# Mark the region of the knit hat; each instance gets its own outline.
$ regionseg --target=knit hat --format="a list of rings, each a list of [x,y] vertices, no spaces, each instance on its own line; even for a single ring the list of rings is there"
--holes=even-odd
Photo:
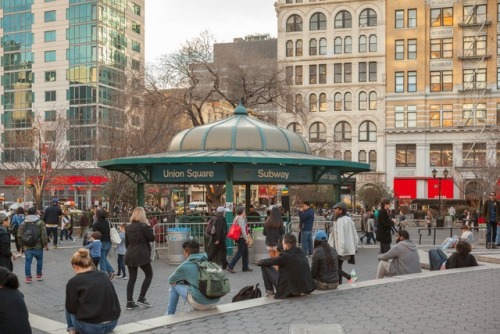
[[[347,211],[347,206],[345,202],[340,202],[336,204],[335,205],[333,208],[334,209],[339,208],[345,211]]]
[[[9,218],[10,217],[6,216],[8,215],[2,212],[0,212],[0,222],[3,222]]]
[[[326,241],[328,238],[328,237],[325,231],[321,230],[319,230],[315,235],[315,240],[322,240]]]
[[[225,208],[226,207],[220,206],[218,208],[217,206],[216,212],[220,213],[224,213],[226,211]]]

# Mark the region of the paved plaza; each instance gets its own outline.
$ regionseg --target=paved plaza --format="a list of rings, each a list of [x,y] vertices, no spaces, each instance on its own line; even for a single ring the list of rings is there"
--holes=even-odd
[[[359,279],[355,287],[345,283],[337,290],[325,292],[315,292],[310,296],[280,301],[264,297],[259,300],[230,304],[231,297],[243,286],[258,283],[264,289],[259,267],[253,264],[254,272],[241,272],[241,260],[236,267],[237,274],[229,274],[232,292],[224,298],[217,310],[205,312],[189,311],[188,305],[180,302],[176,316],[163,316],[167,307],[168,293],[167,277],[177,267],[168,264],[166,253],[159,252],[160,259],[153,261],[154,275],[147,297],[153,307],[134,310],[125,310],[127,281],[116,278],[113,281],[122,305],[122,313],[115,333],[199,333],[207,329],[211,333],[323,333],[321,328],[306,327],[313,325],[329,324],[325,333],[493,333],[500,333],[500,314],[496,312],[499,302],[497,283],[500,276],[500,265],[482,262],[479,268],[429,272],[374,281],[377,264],[378,245],[363,245],[357,253],[355,266]],[[78,239],[75,243],[66,242],[57,250],[50,250],[44,254],[44,281],[27,285],[22,281],[20,290],[24,293],[34,333],[65,333],[64,303],[66,282],[74,274],[69,262],[71,256],[82,240]],[[487,250],[478,245],[474,252],[478,258],[482,256],[500,259],[500,250]],[[15,263],[15,274],[24,279],[24,259],[18,259]],[[431,237],[423,236],[421,249],[427,250],[433,247]],[[143,276],[140,272],[135,291],[136,298]],[[436,239],[442,241],[447,235],[442,230]],[[409,231],[412,238],[418,240],[416,229]],[[353,266],[345,263],[344,270],[350,272]],[[111,264],[116,265],[116,256],[112,253]]]

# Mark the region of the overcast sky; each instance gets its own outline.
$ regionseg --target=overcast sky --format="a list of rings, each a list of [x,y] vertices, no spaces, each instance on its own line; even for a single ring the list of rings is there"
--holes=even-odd
[[[197,36],[206,29],[213,34],[218,42],[230,42],[235,38],[257,33],[262,34],[268,33],[273,37],[277,37],[277,24],[274,4],[276,0],[146,0],[146,62],[154,62],[159,56],[176,51],[183,42]]]

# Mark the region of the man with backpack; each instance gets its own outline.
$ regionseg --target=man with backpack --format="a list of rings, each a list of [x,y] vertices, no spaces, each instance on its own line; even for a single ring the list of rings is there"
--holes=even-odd
[[[26,258],[25,263],[25,281],[27,284],[32,283],[31,265],[34,256],[37,260],[36,275],[36,279],[39,281],[43,280],[43,249],[48,250],[48,239],[45,224],[36,214],[36,209],[32,207],[28,209],[28,214],[26,217],[24,222],[19,226],[18,233],[18,239],[21,245],[21,250],[25,255]]]

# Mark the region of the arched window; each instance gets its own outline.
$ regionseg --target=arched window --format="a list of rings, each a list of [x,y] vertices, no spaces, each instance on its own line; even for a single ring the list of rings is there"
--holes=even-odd
[[[359,19],[359,23],[360,27],[369,26],[376,26],[377,24],[377,17],[376,12],[372,9],[366,9],[361,12]]]
[[[317,106],[317,97],[314,93],[309,96],[309,106],[310,112],[314,112],[318,111]]]
[[[352,140],[352,134],[351,125],[344,121],[340,121],[342,122],[337,123],[334,129],[334,141],[337,142],[351,142]]]
[[[341,151],[337,150],[335,151],[334,152],[334,159],[338,160],[342,160],[342,155]]]
[[[287,129],[296,133],[297,134],[302,135],[302,127],[299,123],[295,122],[291,123],[287,126]]]
[[[377,164],[377,155],[376,151],[372,150],[369,153],[369,163],[372,170],[376,170]]]
[[[359,140],[360,142],[364,142],[368,141],[371,142],[375,142],[376,140],[376,126],[373,122],[369,121],[362,122],[359,128]]]
[[[341,111],[342,107],[342,97],[341,93],[335,93],[334,98],[334,111]]]
[[[346,92],[344,96],[344,111],[352,111],[352,94],[350,92]]]
[[[286,57],[292,57],[293,55],[293,41],[289,40],[286,43]]]
[[[327,53],[327,42],[326,38],[321,38],[319,42],[319,54],[322,55],[326,55]]]
[[[310,39],[309,44],[309,54],[310,56],[317,55],[317,40],[313,38],[314,39]]]
[[[319,30],[325,30],[326,28],[326,16],[322,13],[316,13],[314,14],[313,14],[310,20],[310,25],[309,29],[312,31]]]
[[[327,110],[327,97],[325,93],[321,93],[319,96],[319,111],[322,112],[326,112]]]
[[[296,94],[295,97],[295,111],[298,113],[302,113],[303,111],[303,99],[301,94]]]
[[[326,142],[326,128],[324,124],[320,122],[316,122],[311,125],[311,126],[309,130],[309,142],[313,143],[318,142]]]
[[[342,38],[340,37],[336,37],[334,41],[334,53],[337,54],[341,54],[342,52]]]
[[[350,150],[346,150],[344,153],[344,161],[352,161],[352,154]]]
[[[301,39],[300,39],[296,41],[295,56],[302,56],[303,54],[303,43]]]
[[[367,39],[365,35],[361,35],[359,38],[359,43],[358,52],[361,53],[366,53],[367,51]]]
[[[344,40],[344,53],[352,53],[352,38],[350,36],[346,36]]]
[[[360,152],[359,150],[358,157],[358,162],[362,163],[366,163],[367,159],[367,156],[366,151],[362,150]]]
[[[302,19],[299,15],[295,14],[289,17],[286,22],[286,32],[298,32],[302,31],[302,23],[303,23]]]
[[[346,28],[351,28],[352,26],[352,18],[351,14],[347,11],[343,10],[338,13],[335,17],[335,29]]]
[[[366,110],[367,108],[367,96],[366,92],[361,92],[359,93],[358,104],[358,109],[361,110]]]
[[[370,92],[369,95],[369,109],[372,110],[376,110],[377,108],[377,93],[375,92]]]
[[[377,50],[377,36],[375,35],[370,35],[369,40],[369,52],[376,52]]]

